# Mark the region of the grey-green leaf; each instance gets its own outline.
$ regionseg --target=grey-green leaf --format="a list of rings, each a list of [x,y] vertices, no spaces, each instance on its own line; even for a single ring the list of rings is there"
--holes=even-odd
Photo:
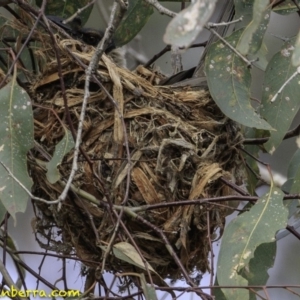
[[[300,31],[297,36],[295,44],[295,48],[292,56],[292,65],[296,67],[300,66]]]
[[[234,0],[235,10],[235,19],[238,19],[242,17],[242,18],[241,22],[238,22],[235,27],[237,29],[236,30],[247,26],[251,21],[252,20],[254,0]]]
[[[271,126],[255,112],[250,102],[250,94],[251,78],[250,71],[245,62],[230,49],[221,42],[219,41],[211,46],[208,52],[205,63],[205,71],[210,92],[214,100],[225,115],[243,125],[260,129],[272,130]],[[239,39],[242,32],[241,30],[234,32],[230,37],[225,39],[234,47]]]
[[[298,7],[295,4],[294,0],[287,0],[280,3],[273,8],[273,10],[274,12],[282,15],[286,15],[291,13],[296,12],[298,11]],[[296,0],[298,5],[300,5],[300,1],[298,0],[298,1]]]
[[[0,222],[2,222],[4,220],[6,212],[7,212],[7,210],[1,202],[0,203]]]
[[[74,146],[74,141],[70,131],[66,129],[65,128],[65,133],[66,133],[62,140],[56,145],[55,149],[54,154],[51,160],[46,164],[47,172],[46,177],[47,175],[47,180],[52,184],[56,183],[60,178],[60,174],[58,168],[58,167],[61,163],[64,157]]]
[[[268,270],[273,267],[276,254],[276,242],[271,242],[269,243],[264,243],[259,245],[254,252],[254,256],[249,263],[249,267],[241,269],[241,275],[248,281],[248,285],[255,286],[265,286],[269,277]],[[253,292],[249,291],[249,299],[257,299]]]
[[[134,247],[130,244],[126,242],[122,242],[115,244],[113,247],[113,254],[118,258],[132,265],[134,265],[144,270],[146,270],[145,264],[144,264],[142,259],[139,254]],[[148,262],[146,262],[148,269],[153,272],[157,274]]]
[[[283,190],[288,192],[291,193],[300,193],[300,149],[297,149],[297,150],[294,154],[289,163],[287,175],[287,180],[282,187]]]
[[[27,153],[33,146],[33,117],[31,101],[26,91],[19,86],[14,79],[0,90],[0,120],[0,160],[25,187],[30,191],[32,185],[32,181],[27,172]],[[16,213],[25,211],[28,199],[28,195],[22,187],[12,178],[2,165],[0,167],[0,198],[2,203],[14,219]]]
[[[215,8],[216,0],[196,0],[190,4],[187,8],[183,10],[175,17],[171,21],[168,25],[164,37],[164,41],[165,43],[180,47],[186,47],[190,46],[197,37],[211,16]]]
[[[246,168],[247,176],[247,188],[248,192],[252,195],[255,195],[255,191],[257,186],[258,179],[256,174],[259,174],[259,168],[258,170],[257,160],[253,158],[258,158],[260,150],[260,147],[256,145],[245,145],[245,150],[248,152],[243,154],[244,159],[247,164],[250,168]],[[257,130],[253,128],[248,128],[247,126],[244,130],[244,136],[246,139],[249,138],[256,138],[257,136]]]
[[[249,54],[254,54],[260,49],[264,35],[267,29],[267,25],[268,25],[271,13],[271,8],[269,4],[269,0],[255,0],[253,10],[253,18],[243,32],[238,42],[237,49],[240,53],[244,55]]]
[[[270,137],[265,146],[268,152],[273,153],[280,144],[284,136],[288,130],[295,116],[299,109],[300,105],[299,99],[300,87],[299,83],[300,75],[297,76],[289,82],[289,83],[278,96],[275,101],[271,102],[272,99],[282,86],[292,74],[296,72],[296,67],[292,66],[291,59],[294,47],[294,41],[292,40],[285,43],[280,51],[274,55],[267,67],[265,78],[261,108],[261,114],[276,131],[270,132]]]
[[[141,284],[144,294],[145,299],[148,300],[157,300],[157,297],[155,288],[151,285],[146,282],[145,276],[142,272],[140,275]]]
[[[85,6],[91,2],[90,0],[63,0],[65,1],[57,0],[51,0],[53,1],[48,1],[46,6],[45,13],[45,14],[58,16],[63,18],[67,18],[71,16],[76,13],[77,13],[79,7],[80,8],[81,8]],[[90,15],[93,8],[93,5],[92,5],[85,9],[80,13],[80,17],[82,21],[82,25],[86,23]],[[36,4],[40,7],[41,7],[43,1],[41,0],[36,0]]]
[[[300,150],[298,149],[294,154],[289,163],[287,175],[287,181],[283,184],[282,189],[287,192],[292,194],[296,194],[300,193]],[[288,225],[297,229],[300,224],[300,213],[299,206],[300,208],[300,203],[299,199],[291,199],[293,200],[288,200],[284,202],[289,211],[289,216]],[[288,235],[290,232],[286,230],[283,230],[276,235],[276,239],[280,239]]]
[[[114,36],[114,41],[117,47],[123,46],[129,42],[135,37],[148,21],[148,20],[153,13],[153,7],[144,0],[129,0],[129,7],[121,23],[117,29]]]
[[[281,229],[286,227],[288,212],[282,201],[284,195],[282,191],[272,185],[270,191],[260,198],[254,206],[247,212],[240,215],[227,226],[223,236],[218,262],[217,277],[218,275],[218,282],[220,286],[231,286],[229,285],[239,286],[248,285],[248,278],[241,276],[241,271],[245,268],[249,268],[249,262],[254,256],[255,251],[260,244],[274,242],[276,232]],[[229,299],[233,300],[248,299],[248,291],[244,289],[233,289],[222,289],[225,296]]]

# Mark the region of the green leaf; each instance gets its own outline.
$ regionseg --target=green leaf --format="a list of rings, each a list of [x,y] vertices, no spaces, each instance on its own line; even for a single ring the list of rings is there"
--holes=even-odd
[[[254,257],[249,261],[249,267],[241,269],[241,275],[248,281],[248,285],[255,286],[261,286],[266,285],[266,283],[269,278],[268,270],[273,267],[276,254],[276,242],[272,242],[268,243],[264,243],[259,245],[254,252]],[[249,294],[250,299],[256,299],[256,295],[249,291],[250,295]]]
[[[257,114],[251,105],[250,98],[250,94],[251,78],[250,71],[243,60],[235,54],[229,48],[219,41],[211,46],[208,52],[205,63],[205,71],[207,78],[209,89],[212,97],[224,114],[233,120],[243,125],[250,127],[254,127],[259,129],[272,130],[271,126]],[[225,40],[233,46],[235,46],[240,37],[242,31],[238,30]]]
[[[260,48],[255,54],[255,58],[254,56],[255,62],[252,64],[257,68],[258,68],[263,71],[265,71],[267,67],[268,63],[267,57],[268,51],[268,50],[263,40]]]
[[[291,13],[296,12],[298,11],[298,7],[295,4],[293,0],[288,0],[284,1],[278,5],[276,5],[273,9],[274,12],[282,15],[286,15]],[[298,6],[300,3],[300,1],[298,0]]]
[[[17,252],[21,250],[19,249],[18,249],[17,245],[14,239],[6,232],[4,232],[1,228],[1,235],[2,239],[6,239],[6,244],[11,250]],[[20,263],[19,265],[15,259],[14,262],[14,263],[17,268],[19,268],[20,272],[22,276],[23,280],[25,280],[27,274],[25,269]],[[22,281],[19,274],[18,280],[17,278],[16,285],[19,290],[22,286]],[[23,256],[19,253],[15,253],[14,255],[22,262],[25,263],[24,260]]]
[[[242,21],[237,23],[235,27],[237,29],[235,30],[245,27],[251,22],[253,14],[253,9],[254,1],[256,0],[234,0],[235,10],[235,14],[234,18],[237,19],[241,18],[242,16]]]
[[[4,220],[6,212],[7,212],[7,210],[1,202],[0,203],[0,222],[2,222]]]
[[[74,146],[74,141],[70,131],[66,129],[65,130],[65,135],[55,148],[55,151],[53,156],[51,160],[46,164],[47,172],[46,177],[47,175],[47,180],[52,184],[56,183],[60,178],[60,174],[58,168],[58,167],[61,163],[64,157]]]
[[[157,297],[155,288],[151,285],[147,284],[144,274],[140,274],[141,285],[143,290],[143,294],[146,300],[157,300]]]
[[[124,45],[131,41],[140,31],[148,21],[148,20],[153,13],[153,7],[144,0],[129,0],[129,7],[121,23],[117,29],[114,36],[114,41],[116,46],[119,47]]]
[[[255,190],[257,185],[258,179],[253,172],[255,172],[259,177],[259,169],[257,163],[257,161],[247,154],[249,153],[254,157],[258,158],[260,150],[259,146],[255,145],[245,145],[245,149],[248,153],[241,152],[243,153],[243,155],[244,159],[248,166],[248,168],[246,168],[247,176],[247,188],[248,192],[252,195],[256,194]],[[244,130],[244,136],[246,139],[251,138],[257,138],[258,133],[256,129],[252,128],[247,128],[247,126]]]
[[[241,54],[245,55],[250,53],[254,54],[260,49],[264,35],[267,29],[267,25],[268,25],[271,13],[271,9],[269,4],[269,0],[255,0],[253,10],[253,19],[245,29],[242,34],[238,42],[237,49]]]
[[[32,181],[27,172],[27,153],[33,146],[33,116],[31,104],[31,100],[25,90],[18,86],[14,79],[0,90],[0,120],[0,160],[25,187],[30,191],[32,185]],[[25,211],[28,199],[28,195],[25,191],[9,174],[1,164],[0,169],[0,198],[3,204],[10,214],[15,218],[16,213]]]
[[[76,13],[77,13],[78,8],[82,8],[91,2],[89,1],[91,0],[63,0],[65,1],[57,0],[51,0],[53,1],[48,1],[46,6],[45,13],[47,15],[51,15],[58,16],[63,18],[67,18],[71,16]],[[82,21],[82,25],[86,23],[90,15],[93,8],[93,5],[92,5],[85,9],[80,13],[80,17]],[[41,0],[36,0],[36,2],[37,6],[41,7],[43,1]]]
[[[258,200],[251,210],[240,215],[229,224],[226,228],[223,237],[218,262],[217,277],[218,275],[218,282],[220,286],[243,286],[248,285],[248,280],[241,276],[241,270],[249,268],[249,261],[255,256],[255,251],[260,244],[274,242],[276,232],[282,228],[286,227],[288,212],[282,201],[284,195],[282,191],[272,185],[270,191]],[[234,288],[230,289],[222,289],[225,296],[229,299],[233,300],[248,299],[248,291],[245,289]],[[255,272],[258,272],[257,268],[255,266]]]
[[[289,163],[287,175],[287,180],[282,186],[282,190],[292,194],[296,194],[300,193],[300,150],[298,149],[294,154],[292,158]],[[285,205],[289,211],[288,221],[288,225],[293,227],[296,229],[300,226],[300,213],[299,206],[300,208],[300,203],[299,199],[293,199],[291,200],[284,201]],[[285,229],[278,233],[276,236],[277,239],[280,239],[288,235],[290,232]]]
[[[295,48],[292,56],[292,65],[296,67],[298,67],[300,64],[300,31],[297,36],[295,44]]]
[[[266,71],[265,78],[261,108],[261,114],[276,131],[271,131],[269,140],[265,145],[266,150],[272,154],[280,144],[284,136],[288,130],[300,106],[299,98],[300,88],[299,81],[300,79],[299,75],[297,76],[289,82],[275,100],[276,101],[271,102],[273,97],[292,74],[296,72],[296,67],[292,66],[291,61],[292,52],[294,48],[292,40],[285,43],[280,51],[274,55],[269,64]]]
[[[282,187],[283,190],[290,193],[300,193],[300,149],[297,149],[289,163],[287,175],[287,180]]]
[[[134,265],[144,270],[146,270],[145,265],[142,260],[142,259],[139,254],[134,247],[130,244],[126,242],[122,242],[115,244],[113,247],[113,253],[117,258],[126,262],[132,265]],[[148,269],[158,275],[148,262],[146,262]]]
[[[224,294],[225,293],[223,293],[221,288],[214,288],[213,292],[214,292],[213,294],[216,300],[227,300],[227,297],[226,299]],[[218,279],[216,275],[215,279],[215,283],[214,286],[219,286]]]
[[[197,0],[192,2],[188,7],[184,9],[174,17],[168,25],[163,39],[166,44],[174,45],[180,47],[187,47],[192,44],[202,30],[204,26],[210,18],[215,8],[216,0]]]

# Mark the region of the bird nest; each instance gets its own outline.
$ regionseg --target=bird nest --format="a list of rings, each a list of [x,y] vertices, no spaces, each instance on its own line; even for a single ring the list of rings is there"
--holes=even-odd
[[[77,171],[70,192],[59,210],[57,206],[33,201],[38,211],[35,226],[40,245],[60,253],[75,254],[87,267],[96,268],[105,260],[105,270],[113,272],[135,271],[136,266],[117,257],[107,248],[125,242],[138,248],[139,253],[161,277],[178,278],[182,277],[181,266],[190,272],[197,270],[203,272],[209,270],[208,254],[217,229],[223,226],[228,210],[226,203],[207,202],[184,206],[184,201],[230,195],[232,191],[220,179],[236,180],[241,178],[242,170],[239,149],[242,139],[239,126],[224,116],[212,99],[207,89],[177,88],[155,86],[158,75],[140,66],[133,72],[116,66],[108,56],[103,55],[96,76],[104,84],[101,89],[92,78],[90,85],[90,95],[86,109]],[[28,90],[33,102],[36,147],[31,153],[34,157],[29,165],[34,182],[34,195],[48,199],[58,199],[71,170],[73,155],[73,150],[67,153],[59,166],[59,178],[50,184],[45,165],[52,157],[58,144],[65,136],[70,124],[77,130],[84,96],[85,70],[93,55],[95,49],[75,40],[62,39],[56,34],[57,54],[49,36],[41,31],[34,34],[34,38],[41,42],[32,50],[40,68],[39,75],[34,76]],[[58,69],[63,73],[65,91],[61,90]],[[174,255],[179,258],[181,265],[174,259]],[[57,53],[61,61],[58,66]],[[63,92],[68,102],[64,102]]]

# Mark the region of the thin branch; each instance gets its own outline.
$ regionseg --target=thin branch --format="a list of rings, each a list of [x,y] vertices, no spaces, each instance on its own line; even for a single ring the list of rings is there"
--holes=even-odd
[[[166,53],[171,50],[171,45],[168,45],[158,53],[153,56],[148,62],[144,64],[144,68],[145,66],[146,68],[153,64],[156,60]],[[194,44],[191,46],[189,48],[204,47],[207,45],[207,42],[202,42],[204,43],[198,43]],[[179,49],[181,49],[180,47]]]
[[[291,233],[298,239],[300,240],[300,235],[298,231],[296,230],[295,229],[293,226],[287,225],[286,229]]]
[[[11,171],[1,160],[0,163],[3,167],[8,173],[21,187],[29,196],[31,198],[34,200],[42,202],[48,204],[56,204],[60,202],[60,200],[59,199],[55,200],[51,200],[51,201],[41,198],[34,196],[25,186]]]
[[[298,67],[296,72],[293,73],[283,84],[278,91],[273,97],[270,101],[272,104],[276,99],[280,94],[281,94],[283,90],[287,85],[289,83],[300,73],[300,67]]]
[[[264,137],[266,138],[254,138],[244,139],[243,144],[246,145],[260,145],[266,143],[269,139],[269,137]],[[296,127],[286,133],[283,139],[284,140],[295,137],[299,135],[300,135],[300,125],[299,123]]]
[[[19,59],[23,51],[27,45],[30,41],[34,31],[37,26],[37,25],[39,22],[39,21],[43,15],[43,13],[45,6],[46,1],[43,1],[43,3],[37,18],[30,31],[25,41],[22,45],[20,49],[10,67],[0,84],[0,87],[2,87],[10,75],[15,65]]]
[[[2,261],[1,259],[0,262],[0,272],[2,275],[6,283],[6,285],[10,287],[15,289],[18,293],[18,295],[19,295],[19,291],[20,291],[14,283],[13,280],[10,275]],[[26,298],[24,298],[19,296],[20,299],[25,299],[29,300]]]
[[[215,23],[209,22],[207,24],[208,27],[213,28],[214,28],[222,26],[229,26],[229,25],[241,22],[243,20],[243,16],[238,19],[232,21],[224,22]]]
[[[205,28],[206,28],[211,31],[214,35],[218,37],[222,43],[230,49],[239,57],[246,63],[247,67],[251,67],[252,63],[251,61],[250,61],[239,52],[229,43],[215,30],[206,25]]]
[[[229,181],[223,177],[221,177],[220,180],[221,181],[232,189],[234,190],[240,194],[244,196],[249,196],[250,194],[245,190],[232,182]]]
[[[67,19],[63,21],[63,24],[66,24],[73,21],[76,17],[86,9],[88,8],[95,3],[95,0],[92,0],[92,1],[88,3],[88,4],[81,8],[78,8],[76,13],[75,13]]]
[[[148,3],[157,9],[160,14],[166,15],[173,18],[174,17],[178,14],[168,9],[163,6],[156,0],[144,0]]]

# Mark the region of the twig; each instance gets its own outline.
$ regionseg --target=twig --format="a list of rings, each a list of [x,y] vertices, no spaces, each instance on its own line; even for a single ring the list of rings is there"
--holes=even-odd
[[[269,101],[273,103],[276,99],[282,92],[283,90],[289,82],[293,79],[299,74],[300,74],[300,67],[298,67],[296,72],[293,73],[284,83],[278,91],[273,97],[273,98]]]
[[[66,24],[73,21],[78,15],[86,9],[88,8],[95,3],[95,0],[92,0],[92,1],[88,3],[88,4],[81,8],[78,8],[76,13],[75,13],[67,19],[66,19],[61,23]]]
[[[256,161],[267,167],[269,167],[269,164],[264,162],[256,157],[248,151],[242,148],[240,150],[249,156]]]
[[[140,249],[136,243],[133,237],[124,223],[120,218],[120,214],[119,216],[116,211],[113,211],[113,212],[120,220],[120,222],[119,222],[129,239],[142,260],[143,263],[148,276],[152,287],[154,287],[154,286],[150,270],[149,269],[149,265],[147,261],[144,257]],[[125,212],[125,208],[124,206],[121,212]]]
[[[230,49],[246,63],[247,67],[250,67],[252,64],[252,62],[250,61],[236,50],[233,46],[229,43],[215,30],[206,25],[205,28],[207,28],[209,30],[216,36],[220,39],[220,41]]]
[[[20,295],[19,290],[15,284],[14,284],[13,280],[10,275],[2,261],[1,259],[0,261],[0,272],[2,275],[6,283],[6,285],[10,287],[15,289],[18,293],[19,296],[19,293]],[[22,299],[26,299],[28,298],[20,297],[20,296],[18,298]]]
[[[102,55],[104,52],[104,50],[111,40],[115,28],[119,25],[126,10],[128,6],[128,2],[120,0],[115,0],[112,10],[109,23],[103,38],[97,47],[89,65],[86,71],[86,78],[84,92],[84,97],[82,105],[82,108],[79,120],[77,136],[75,146],[72,170],[74,172],[70,176],[66,185],[63,191],[67,191],[71,186],[72,181],[75,174],[77,167],[78,152],[81,139],[82,129],[85,113],[88,97],[89,99],[89,90],[90,80]],[[130,158],[130,153],[126,131],[126,128],[123,116],[123,112],[119,108],[118,104],[114,99],[104,87],[97,78],[97,82],[102,88],[109,97],[113,103],[119,116],[122,121],[123,132],[125,137],[125,141],[126,147],[128,164],[131,165]],[[104,270],[106,259],[111,250],[112,245],[115,239],[123,213],[122,210],[117,219],[114,232],[106,249],[102,263],[102,272]],[[126,203],[128,198],[130,179],[130,168],[128,168],[127,180],[126,185],[126,191],[122,203]],[[120,7],[120,10],[117,8]]]
[[[221,181],[232,189],[239,193],[240,194],[244,196],[249,196],[250,194],[245,190],[240,187],[232,182],[229,181],[223,177],[221,177],[220,180]]]
[[[162,15],[166,15],[173,18],[174,17],[178,14],[166,8],[159,3],[158,2],[157,0],[144,0],[148,3],[157,9],[159,13],[164,14]]]
[[[243,20],[243,16],[238,19],[231,21],[225,22],[215,23],[209,22],[207,23],[207,27],[214,28],[222,26],[229,26],[229,25],[237,23],[242,21]]]
[[[264,137],[266,138],[254,138],[244,139],[243,144],[248,145],[260,145],[266,143],[269,139],[269,137]],[[283,140],[291,138],[299,135],[300,133],[300,124],[294,128],[286,133],[283,139]]]
[[[208,209],[206,213],[207,217],[207,235],[209,243],[210,251],[210,258],[211,262],[210,266],[211,271],[210,278],[210,285],[213,286],[214,276],[214,254],[211,237],[210,222],[210,212]],[[213,290],[211,290],[211,295],[213,295]]]
[[[0,163],[9,174],[23,189],[29,196],[31,198],[34,200],[42,202],[48,204],[56,204],[60,202],[60,200],[59,199],[51,201],[40,198],[35,196],[24,186],[22,182],[18,180],[8,167],[1,161],[0,162]]]
[[[171,45],[168,45],[158,53],[153,56],[148,62],[144,64],[144,68],[145,66],[146,68],[153,64],[156,60],[166,53],[171,50]],[[207,42],[202,42],[204,43],[200,43],[194,44],[188,48],[205,47],[207,44]]]
[[[98,231],[94,222],[93,216],[90,212],[86,206],[84,201],[75,193],[74,194],[77,199],[81,204],[88,217],[92,228],[96,238],[96,245],[98,245],[100,244],[100,240],[99,236]]]
[[[109,24],[106,30],[103,38],[97,47],[88,67],[86,70],[86,78],[84,90],[84,95],[78,125],[77,135],[75,143],[74,152],[71,171],[65,187],[58,199],[60,200],[64,200],[70,187],[78,168],[78,159],[81,141],[83,126],[87,104],[88,99],[90,95],[89,89],[90,85],[90,81],[93,73],[96,68],[101,57],[104,52],[104,50],[111,40],[112,35],[115,27],[119,24],[122,18],[121,13],[117,12],[118,6],[117,1],[115,0],[113,7]],[[119,11],[124,14],[123,10]]]
[[[300,235],[296,229],[295,231],[295,228],[293,226],[287,225],[286,229],[293,234],[296,238],[300,240]]]
[[[192,287],[196,288],[196,286],[192,279],[190,277],[177,255],[166,236],[163,231],[163,230],[148,221],[139,215],[135,213],[129,208],[125,207],[127,208],[124,208],[124,212],[125,212],[134,219],[138,221],[139,221],[147,226],[157,233],[162,239],[165,244],[166,249],[173,258],[175,262],[182,272],[182,274],[184,277],[187,283]],[[207,300],[212,300],[211,296],[203,292],[201,288],[200,288],[198,292],[196,292],[198,295],[202,297],[202,299]]]
[[[10,67],[5,76],[2,80],[0,84],[0,87],[2,87],[4,83],[5,83],[7,79],[11,74],[12,71],[14,67],[22,53],[25,48],[31,39],[31,37],[39,21],[43,15],[43,13],[45,6],[46,1],[43,1],[43,3],[39,12],[38,16],[29,33],[25,41],[22,45],[20,49]]]

